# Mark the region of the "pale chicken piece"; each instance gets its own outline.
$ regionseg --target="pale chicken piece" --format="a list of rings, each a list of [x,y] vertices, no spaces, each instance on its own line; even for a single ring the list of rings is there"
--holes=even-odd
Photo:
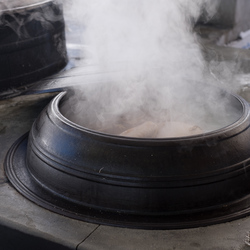
[[[149,121],[147,121],[142,124],[135,127],[129,129],[121,133],[120,136],[132,137],[141,138],[154,138],[157,134],[159,129],[157,124],[153,122]]]
[[[158,135],[157,133],[157,138],[170,138],[177,137],[190,136],[194,135],[201,134],[203,133],[202,129],[198,126],[182,122],[166,122],[160,129]]]

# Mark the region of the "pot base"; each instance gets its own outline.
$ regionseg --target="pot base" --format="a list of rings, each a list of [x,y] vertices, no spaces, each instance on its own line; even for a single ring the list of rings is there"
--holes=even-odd
[[[127,214],[121,211],[113,212],[102,210],[80,205],[78,203],[68,199],[44,188],[30,173],[26,165],[26,158],[28,138],[28,132],[15,142],[8,152],[4,165],[7,176],[15,188],[24,196],[38,205],[54,212],[76,219],[92,223],[131,228],[150,229],[180,229],[204,226],[231,221],[246,216],[250,214],[250,194],[238,200],[236,200],[227,204],[199,209],[195,209],[172,213],[170,214],[160,214],[156,216]]]

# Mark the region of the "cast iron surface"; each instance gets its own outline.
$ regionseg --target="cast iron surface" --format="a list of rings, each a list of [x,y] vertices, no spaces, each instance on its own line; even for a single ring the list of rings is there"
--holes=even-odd
[[[127,227],[154,229],[161,229],[184,228],[202,226],[228,221],[248,215],[250,211],[250,189],[249,180],[250,176],[249,141],[249,106],[244,100],[238,97],[232,97],[234,102],[242,104],[242,117],[233,124],[220,130],[198,136],[182,138],[166,139],[145,139],[125,138],[97,133],[74,124],[61,115],[59,108],[59,104],[65,94],[61,92],[41,114],[34,124],[30,132],[18,140],[9,151],[5,163],[6,173],[13,185],[25,196],[38,204],[51,210],[68,216],[90,222]]]
[[[23,86],[53,74],[64,68],[67,63],[67,57],[65,39],[64,20],[61,5],[53,1],[47,1],[39,5],[35,5],[26,9],[22,8],[13,9],[10,11],[5,11],[1,14],[0,27],[0,34],[1,38],[0,43],[0,66],[1,70],[0,77],[0,91],[15,87]]]

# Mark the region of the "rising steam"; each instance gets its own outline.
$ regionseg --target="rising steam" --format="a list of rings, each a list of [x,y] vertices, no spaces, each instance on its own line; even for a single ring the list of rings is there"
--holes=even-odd
[[[183,0],[139,0],[135,1],[129,0],[99,0],[92,1],[73,1],[75,7],[72,10],[75,16],[79,16],[78,22],[85,28],[82,37],[86,49],[84,54],[85,58],[98,64],[101,71],[110,72],[119,64],[120,70],[117,74],[109,74],[109,80],[105,83],[84,86],[81,91],[77,88],[76,95],[69,100],[71,109],[62,108],[65,116],[77,123],[92,129],[115,134],[121,134],[125,130],[151,122],[169,132],[168,124],[173,124],[177,127],[181,124],[187,124],[188,130],[198,127],[198,133],[204,132],[224,126],[236,119],[237,115],[230,114],[231,120],[227,120],[229,116],[227,108],[229,101],[227,97],[223,98],[221,92],[207,86],[205,76],[206,66],[196,36],[193,31],[193,26],[203,10],[209,19],[216,8],[214,1],[202,0],[187,1]],[[214,100],[221,99],[220,105],[214,106]],[[208,120],[212,120],[213,126],[207,127]],[[166,137],[171,136],[167,132],[159,137]]]

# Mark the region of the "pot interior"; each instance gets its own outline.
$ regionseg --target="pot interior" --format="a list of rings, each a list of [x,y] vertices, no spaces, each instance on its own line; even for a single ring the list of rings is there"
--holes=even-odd
[[[158,99],[154,96],[150,97],[141,104],[131,104],[125,108],[121,105],[122,99],[111,97],[105,87],[100,84],[96,84],[96,88],[90,87],[86,87],[83,92],[79,91],[70,91],[62,100],[60,104],[60,110],[63,116],[72,122],[88,129],[106,134],[115,135],[124,137],[149,138],[174,138],[200,135],[225,128],[233,124],[243,115],[244,109],[242,103],[237,97],[219,89],[213,88],[213,97],[207,95],[207,91],[211,89],[208,87],[198,91],[199,95],[194,95],[196,89],[191,90],[190,92],[184,95],[179,95],[175,93],[171,94],[172,101],[162,101],[162,96]],[[110,85],[115,88],[115,85]]]

